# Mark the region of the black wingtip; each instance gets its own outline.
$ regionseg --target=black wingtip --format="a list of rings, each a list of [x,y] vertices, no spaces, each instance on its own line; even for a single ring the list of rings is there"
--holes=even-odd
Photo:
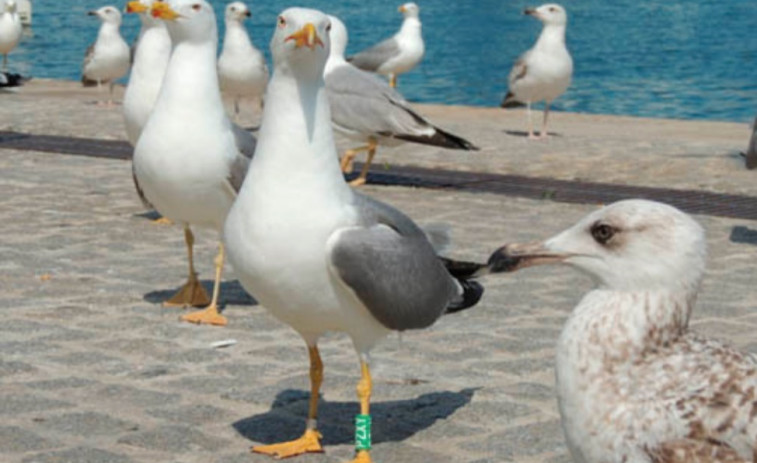
[[[525,104],[515,99],[515,95],[512,92],[508,92],[501,102],[500,106],[503,108],[510,108],[521,107],[525,106]]]
[[[463,289],[463,293],[460,299],[450,304],[445,313],[449,314],[458,312],[475,306],[480,300],[484,292],[484,287],[476,281],[470,280],[457,280]]]
[[[30,77],[25,77],[18,73],[0,72],[0,87],[17,87],[22,85],[31,79]]]

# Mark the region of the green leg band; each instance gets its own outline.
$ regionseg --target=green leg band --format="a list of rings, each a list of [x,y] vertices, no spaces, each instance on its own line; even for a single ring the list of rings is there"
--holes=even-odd
[[[366,414],[357,414],[355,422],[355,445],[357,451],[364,450],[371,450],[371,416]]]

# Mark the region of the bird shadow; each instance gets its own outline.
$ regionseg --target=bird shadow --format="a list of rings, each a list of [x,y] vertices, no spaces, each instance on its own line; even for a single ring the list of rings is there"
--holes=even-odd
[[[753,229],[743,226],[734,226],[731,231],[729,238],[730,241],[734,243],[757,245],[757,230]]]
[[[515,130],[503,130],[503,134],[504,133],[511,136],[518,137],[524,137],[522,138],[528,137],[528,133],[527,131]],[[547,132],[549,137],[562,137],[563,135],[559,133],[553,132]]]
[[[370,411],[372,416],[372,440],[373,444],[402,441],[425,429],[431,427],[436,421],[445,419],[470,402],[476,389],[467,388],[457,392],[448,391],[428,393],[412,399],[372,403]],[[302,434],[308,410],[309,391],[288,389],[279,393],[268,412],[240,420],[232,424],[234,429],[242,436],[252,441],[266,444],[294,440]],[[319,405],[318,427],[323,436],[323,445],[335,445],[352,443],[354,434],[354,417],[359,411],[359,405],[356,401],[344,402],[330,402],[321,398]]]
[[[147,220],[154,221],[162,218],[161,214],[154,210],[149,210],[151,211],[146,211],[141,213],[137,213],[132,216],[135,217],[141,218]]]
[[[259,303],[246,292],[238,281],[221,281],[219,297],[219,304],[221,312],[227,304],[247,306],[257,305]],[[143,299],[148,302],[157,304],[162,303],[167,300],[177,292],[182,287],[179,286],[173,289],[161,289],[152,291],[144,294]],[[208,294],[212,294],[213,284],[213,280],[200,280]]]

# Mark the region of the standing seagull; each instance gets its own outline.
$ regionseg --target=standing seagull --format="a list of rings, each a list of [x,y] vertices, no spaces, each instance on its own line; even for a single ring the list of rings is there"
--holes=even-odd
[[[158,97],[171,52],[171,40],[164,22],[151,16],[150,9],[155,0],[134,0],[127,3],[126,13],[138,14],[141,22],[141,27],[135,47],[134,57],[128,84],[125,91],[123,109],[127,136],[131,145],[135,146],[140,135],[148,119]]]
[[[500,105],[505,108],[526,104],[529,130],[528,139],[540,138],[534,135],[531,114],[531,104],[540,101],[545,100],[545,107],[540,137],[548,137],[547,125],[550,103],[560,96],[570,86],[573,70],[573,62],[565,44],[565,34],[567,22],[566,10],[558,4],[546,4],[536,8],[528,8],[523,12],[542,21],[543,29],[535,45],[518,58],[509,75],[509,91]]]
[[[97,85],[99,89],[102,83],[109,82],[109,97],[107,105],[112,105],[114,81],[127,73],[129,69],[130,51],[129,47],[120,34],[119,30],[122,20],[122,15],[115,6],[104,6],[97,10],[88,12],[88,15],[97,16],[102,22],[96,41],[86,50],[82,71],[82,83],[86,86]]]
[[[422,60],[425,50],[421,29],[421,23],[419,17],[419,8],[415,3],[409,2],[399,7],[399,11],[403,14],[404,18],[401,28],[395,35],[347,59],[355,66],[364,70],[390,76],[390,87],[396,87],[397,75],[410,71]]]
[[[133,162],[137,181],[147,199],[161,215],[184,225],[189,265],[188,282],[165,304],[179,306],[199,306],[208,304],[207,294],[198,280],[193,264],[193,236],[190,225],[214,228],[220,231],[247,170],[248,159],[238,147],[234,129],[225,112],[220,93],[216,68],[217,29],[212,7],[203,0],[173,0],[168,2],[154,2],[151,9],[153,16],[165,20],[173,43],[173,50],[155,107],[137,143]],[[227,320],[218,312],[217,304],[224,261],[224,247],[221,243],[215,263],[216,269],[212,300],[206,309],[181,317],[185,321],[225,325]]]
[[[0,53],[3,54],[3,63],[2,70],[7,72],[7,56],[19,43],[22,33],[23,28],[17,10],[17,5],[15,0],[6,0],[3,10],[0,14]]]
[[[745,154],[746,160],[746,165],[747,169],[753,169],[757,168],[757,116],[753,122],[752,129],[752,133],[747,150]]]
[[[344,55],[348,40],[347,29],[338,18],[330,16],[332,28],[330,32],[331,48],[325,71],[325,81],[330,107],[333,126],[350,138],[366,145],[347,151],[342,159],[341,165],[343,172],[348,173],[352,171],[353,158],[361,151],[368,150],[368,157],[359,176],[349,183],[354,186],[365,184],[368,171],[378,145],[394,146],[407,142],[465,150],[479,150],[476,146],[464,139],[438,128],[412,109],[402,95],[375,76],[357,68],[345,60]]]
[[[225,18],[226,30],[221,54],[218,60],[218,70],[221,88],[222,92],[233,97],[235,114],[238,118],[239,110],[239,99],[246,97],[255,99],[262,105],[263,97],[268,79],[268,69],[263,54],[253,45],[247,32],[242,22],[251,15],[246,5],[241,2],[234,2],[227,5],[225,12]]]
[[[510,244],[493,253],[488,267],[493,271],[509,271],[533,265],[565,263],[591,276],[598,287],[585,295],[566,322],[556,346],[557,393],[563,429],[574,461],[584,463],[629,462],[666,463],[750,463],[757,454],[757,358],[688,331],[688,322],[705,268],[706,244],[703,228],[689,216],[671,206],[646,200],[624,200],[595,211],[564,232],[539,244]]]
[[[281,13],[271,42],[274,70],[268,88],[258,147],[241,191],[226,220],[223,237],[242,285],[277,318],[293,327],[303,338],[309,351],[311,388],[310,406],[304,436],[294,441],[257,447],[252,450],[282,458],[309,452],[322,452],[316,419],[319,390],[322,379],[322,365],[317,346],[318,338],[328,330],[348,333],[359,356],[362,376],[357,388],[361,411],[357,418],[358,441],[355,462],[370,463],[369,408],[371,385],[368,352],[374,345],[391,331],[428,327],[445,312],[460,310],[476,303],[484,289],[476,283],[450,274],[421,229],[401,212],[385,204],[354,192],[345,182],[338,165],[323,74],[328,54],[330,21],[326,15],[311,9],[291,8]]]

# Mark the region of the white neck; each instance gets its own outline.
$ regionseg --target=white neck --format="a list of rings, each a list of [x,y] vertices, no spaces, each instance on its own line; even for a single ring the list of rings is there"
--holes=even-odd
[[[551,24],[544,26],[534,48],[538,49],[560,47],[565,48],[565,39],[566,25],[557,25]]]
[[[102,37],[106,37],[119,36],[119,24],[107,22],[103,22],[99,30],[98,34],[98,38]]]
[[[249,178],[239,196],[244,195],[248,186],[255,186],[256,191],[273,191],[281,189],[300,191],[307,195],[331,194],[350,195],[351,191],[344,181],[339,166],[330,119],[330,113],[323,78],[319,77],[316,85],[312,85],[312,79],[297,79],[288,68],[281,66],[276,69],[268,86],[262,124],[255,156],[248,174]]]
[[[228,43],[232,40],[246,44],[252,46],[249,36],[246,31],[241,22],[236,20],[227,20],[226,23],[226,28],[224,44]]]
[[[420,35],[421,29],[421,23],[419,19],[415,17],[408,17],[404,19],[398,34],[404,35],[409,33]]]

